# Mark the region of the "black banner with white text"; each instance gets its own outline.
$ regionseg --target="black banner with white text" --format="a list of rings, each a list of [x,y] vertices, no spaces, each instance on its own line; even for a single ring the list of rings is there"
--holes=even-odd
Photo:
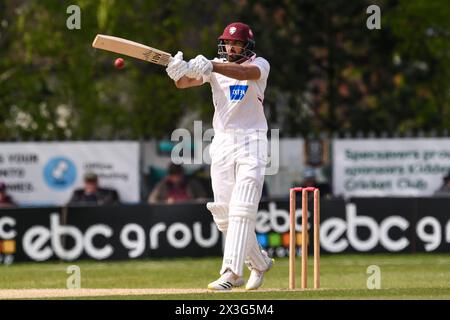
[[[70,261],[81,259],[114,260],[171,257],[189,257],[222,256],[223,239],[204,204],[179,204],[175,205],[137,205],[102,207],[38,208],[8,209],[0,210],[0,263],[7,264],[23,261],[45,261],[58,259]],[[355,198],[348,201],[337,199],[321,201],[320,243],[322,253],[362,253],[389,252],[393,253],[436,252],[450,252],[450,198]],[[256,226],[258,241],[273,257],[287,257],[289,247],[289,201],[282,199],[260,203]],[[301,242],[301,201],[297,202],[297,239]],[[309,227],[312,231],[312,202],[309,206]]]

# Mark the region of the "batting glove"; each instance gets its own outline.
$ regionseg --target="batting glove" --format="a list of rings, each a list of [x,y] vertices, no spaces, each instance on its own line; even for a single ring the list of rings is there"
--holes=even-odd
[[[180,50],[171,60],[166,69],[166,71],[168,75],[172,80],[177,81],[182,77],[185,75],[188,70],[188,64],[187,62],[183,60],[183,54]]]
[[[208,76],[211,74],[213,67],[212,62],[202,55],[199,55],[195,58],[190,60],[188,64],[188,70],[186,74],[187,77],[192,78],[198,79],[198,80],[202,78],[202,76]]]

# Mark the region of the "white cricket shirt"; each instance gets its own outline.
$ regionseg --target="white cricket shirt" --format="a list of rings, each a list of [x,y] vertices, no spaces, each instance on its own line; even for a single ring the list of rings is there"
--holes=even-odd
[[[270,69],[268,61],[261,57],[254,56],[242,64],[254,64],[260,69],[261,75],[259,80],[245,80],[241,81],[227,77],[221,74],[213,72],[209,77],[203,76],[203,82],[209,82],[212,89],[213,102],[215,109],[213,120],[213,127],[215,131],[220,131],[232,129],[256,130],[267,131],[268,127],[263,108],[264,94]],[[227,63],[225,60],[215,58],[214,61]]]

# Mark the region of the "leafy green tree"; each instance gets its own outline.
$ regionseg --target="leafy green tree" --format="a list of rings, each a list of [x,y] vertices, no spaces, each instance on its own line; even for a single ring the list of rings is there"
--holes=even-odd
[[[79,0],[74,2],[81,7],[81,30],[70,30],[66,28],[67,9],[74,1],[2,0],[0,6],[0,140],[17,139],[102,139],[123,138],[132,139],[168,136],[186,115],[194,113],[195,117],[210,122],[213,110],[208,86],[185,90],[176,89],[162,67],[126,57],[126,69],[118,70],[113,67],[113,60],[119,56],[95,50],[90,46],[97,33],[109,34],[148,44],[173,54],[182,49],[187,60],[201,53],[210,58],[216,55],[217,37],[228,23],[239,20],[248,23],[255,33],[257,53],[267,58],[272,65],[265,102],[268,119],[272,127],[281,128],[282,135],[290,135],[342,131],[396,131],[405,132],[413,130],[450,129],[449,83],[450,77],[449,41],[450,27],[448,0],[387,0],[369,1],[289,0],[277,1],[235,0],[224,3],[215,1]],[[375,3],[381,7],[382,19],[381,31],[366,29],[367,7]]]
[[[436,130],[450,129],[450,19],[450,4],[444,0],[429,1],[419,0],[409,1],[403,0],[386,16],[386,21],[395,37],[396,43],[394,54],[397,63],[395,69],[396,74],[395,89],[392,93],[396,99],[396,110],[403,116],[398,123],[401,130]]]
[[[81,9],[81,30],[70,30],[66,28],[67,8],[74,1],[16,1],[8,0],[2,4],[2,21],[6,21],[8,26],[2,29],[1,55],[7,58],[0,59],[1,109],[0,139],[12,139],[16,137],[23,139],[97,139],[155,137],[168,135],[185,113],[197,111],[202,118],[209,119],[213,110],[209,91],[206,87],[198,90],[177,90],[162,67],[132,59],[126,59],[126,69],[118,70],[113,67],[113,62],[117,55],[94,50],[90,45],[97,33],[109,34],[148,44],[174,54],[178,50],[184,51],[186,60],[201,53],[212,58],[216,53],[217,36],[225,23],[222,14],[227,12],[228,6],[206,1],[187,2],[179,0],[173,1],[145,1],[85,0],[77,2]]]
[[[419,0],[397,1],[328,1],[324,0],[282,1],[255,1],[246,1],[241,10],[243,19],[253,26],[257,38],[257,47],[271,63],[272,67],[267,97],[268,113],[271,124],[283,128],[284,133],[290,135],[341,131],[398,131],[403,132],[416,129],[449,128],[448,122],[443,115],[448,113],[449,71],[448,24],[449,4],[444,0],[430,2]],[[374,3],[380,6],[383,19],[381,31],[366,29],[367,7]],[[430,28],[438,35],[430,36]]]

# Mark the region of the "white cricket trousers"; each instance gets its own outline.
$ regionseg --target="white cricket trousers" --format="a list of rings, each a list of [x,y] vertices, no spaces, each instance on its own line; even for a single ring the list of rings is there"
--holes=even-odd
[[[256,216],[264,181],[265,168],[267,164],[267,150],[268,144],[266,131],[246,130],[228,130],[226,131],[216,131],[210,147],[212,188],[214,195],[214,203],[225,208],[225,217],[222,221],[220,230],[226,235],[223,264],[222,265],[221,274],[228,269],[242,277],[244,263],[248,264],[250,268],[254,268],[264,271],[268,264],[267,259],[261,252],[261,248],[257,242],[255,230]]]

